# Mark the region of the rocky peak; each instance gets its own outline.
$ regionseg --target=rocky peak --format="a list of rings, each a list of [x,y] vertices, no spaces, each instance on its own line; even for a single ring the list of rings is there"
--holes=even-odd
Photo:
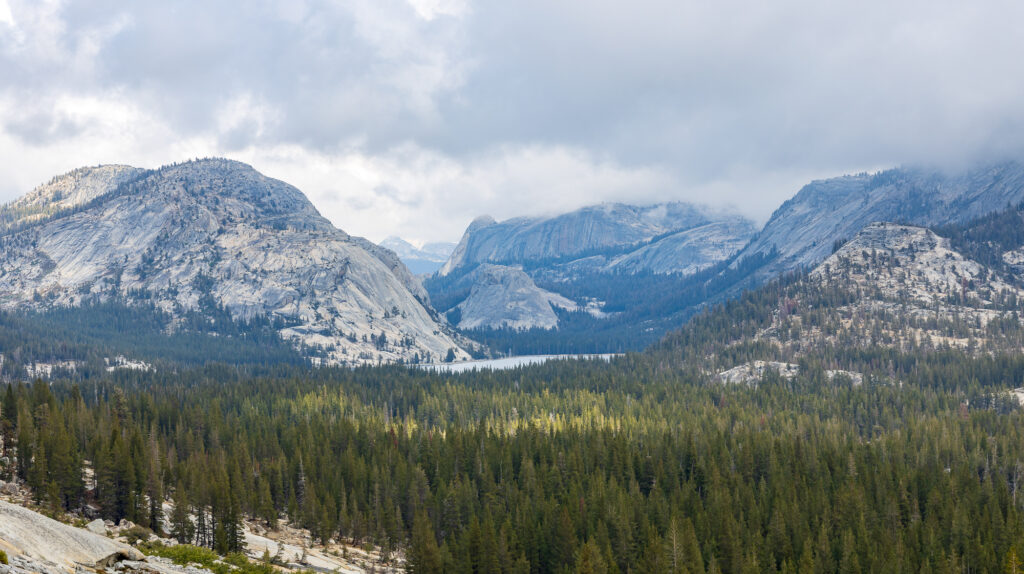
[[[79,168],[54,178],[22,197],[0,208],[0,229],[7,229],[35,221],[82,206],[114,190],[120,185],[143,174],[145,170],[124,165],[103,165],[99,166]]]
[[[458,307],[460,316],[459,327],[463,329],[496,328],[529,329],[533,328],[552,329],[558,326],[558,317],[554,310],[555,307],[576,311],[577,305],[569,299],[538,287],[530,277],[520,269],[507,266],[483,264],[473,271],[471,294]]]
[[[128,192],[145,196],[160,196],[183,204],[198,206],[213,215],[223,224],[245,223],[261,227],[300,229],[311,231],[337,231],[329,221],[322,217],[301,191],[283,182],[265,176],[246,164],[231,160],[216,158],[190,161],[161,168],[130,186]]]
[[[565,258],[604,250],[638,246],[657,237],[727,219],[735,216],[715,212],[707,208],[679,202],[643,206],[609,203],[585,207],[572,212],[550,217],[521,217],[498,222],[489,217],[477,218],[467,229],[461,241],[439,274],[448,275],[460,268],[468,268],[481,263],[503,264],[533,262]]]
[[[351,237],[323,218],[299,190],[236,161],[214,159],[191,161],[141,173],[70,212],[61,212],[0,238],[0,308],[78,306],[86,302],[141,297],[173,315],[188,311],[200,311],[212,303],[228,310],[238,321],[264,316],[284,320],[282,336],[322,350],[331,361],[347,364],[443,357],[453,347],[458,358],[468,357],[430,313],[425,292],[394,254],[363,239]]]
[[[1018,291],[983,265],[967,258],[951,248],[949,240],[939,236],[927,228],[882,222],[869,225],[811,272],[811,277],[834,283],[871,289],[888,298],[930,304],[959,296],[963,299],[974,299],[985,305],[1002,294]]]

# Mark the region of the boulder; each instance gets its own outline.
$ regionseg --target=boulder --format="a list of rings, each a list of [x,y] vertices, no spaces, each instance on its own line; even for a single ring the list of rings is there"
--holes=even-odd
[[[105,523],[102,519],[96,519],[86,525],[85,529],[95,534],[105,536],[107,531]]]
[[[56,569],[72,572],[80,567],[91,568],[108,568],[122,560],[145,560],[144,554],[130,546],[116,542],[87,530],[69,526],[22,507],[0,501],[0,550],[4,550],[10,557],[19,557],[52,565]]]

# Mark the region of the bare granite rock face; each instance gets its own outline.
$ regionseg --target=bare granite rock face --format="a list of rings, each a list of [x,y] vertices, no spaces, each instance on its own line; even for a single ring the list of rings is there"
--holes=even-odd
[[[296,188],[265,176],[238,162],[211,158],[146,171],[119,167],[75,171],[0,209],[0,221],[8,221],[7,233],[0,233],[0,308],[70,306],[113,297],[128,299],[144,297],[171,314],[215,304],[227,309],[237,321],[262,316],[284,319],[283,337],[328,351],[330,362],[345,364],[441,357],[454,348],[459,359],[468,357],[429,308],[426,292],[392,252],[333,227]],[[388,343],[382,345],[371,340],[383,335]]]
[[[463,329],[474,329],[484,327],[505,327],[515,329],[527,329],[534,328],[551,329],[557,326],[558,319],[552,307],[576,311],[577,305],[569,299],[538,287],[528,275],[518,268],[485,264],[473,271],[473,285],[469,297],[457,306],[460,311],[461,319],[457,326]]]
[[[18,224],[25,224],[44,219],[82,206],[114,189],[119,185],[141,175],[145,170],[122,165],[107,165],[103,166],[80,168],[54,179],[4,207],[0,221],[0,230]]]
[[[590,206],[551,218],[516,218],[500,222],[485,216],[473,221],[439,274],[445,276],[479,263],[505,264],[557,260],[564,262],[599,254],[601,258],[588,264],[601,271],[626,271],[651,270],[658,273],[685,272],[691,268],[701,268],[727,258],[743,246],[755,231],[753,223],[739,216],[720,213],[698,206],[679,202],[644,206],[605,204]],[[674,241],[658,244],[665,238],[701,228],[716,223],[726,224],[691,234],[688,242],[682,234]],[[618,268],[619,256],[644,250],[648,251],[623,260],[623,266]],[[710,245],[698,245],[700,238],[710,241]],[[662,252],[660,256],[651,255],[656,251]]]
[[[928,169],[900,168],[872,174],[853,175],[811,182],[778,209],[755,239],[737,256],[737,260],[759,253],[764,254],[777,250],[777,256],[766,271],[769,276],[799,268],[810,268],[830,256],[835,240],[849,240],[870,223],[882,221],[896,221],[926,226],[967,221],[1024,201],[1024,166],[1017,161],[978,167],[954,174]]]
[[[720,220],[667,234],[626,252],[609,256],[598,255],[581,259],[555,267],[555,273],[569,274],[581,272],[634,273],[648,271],[661,274],[676,273],[690,275],[729,258],[745,246],[756,230],[750,221],[740,217],[727,217]]]
[[[728,259],[743,247],[755,233],[754,223],[740,216],[685,203],[676,202],[645,206],[602,204],[547,218],[517,218],[499,222],[486,216],[474,220],[437,276],[441,282],[435,295],[436,301],[447,301],[461,312],[460,328],[557,328],[559,319],[551,306],[574,310],[582,308],[595,317],[605,317],[603,301],[589,300],[572,301],[550,290],[558,290],[561,283],[575,281],[598,274],[637,275],[641,273],[689,275]],[[469,290],[466,279],[477,281],[467,299],[461,299]],[[546,289],[538,288],[535,282],[544,284]]]
[[[82,529],[74,528],[22,507],[0,501],[0,549],[4,550],[13,564],[20,565],[28,572],[38,572],[47,569],[57,572],[74,572],[76,568],[83,567],[92,569],[109,567],[122,560],[145,560],[144,555],[132,547]]]

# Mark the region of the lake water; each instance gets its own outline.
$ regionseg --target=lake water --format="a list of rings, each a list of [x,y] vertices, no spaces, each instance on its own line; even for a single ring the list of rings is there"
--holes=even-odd
[[[618,355],[614,354],[581,354],[577,355],[534,355],[518,356],[495,359],[451,363],[420,365],[420,368],[446,373],[459,373],[478,369],[505,370],[523,366],[539,364],[552,360],[569,359],[609,360]]]

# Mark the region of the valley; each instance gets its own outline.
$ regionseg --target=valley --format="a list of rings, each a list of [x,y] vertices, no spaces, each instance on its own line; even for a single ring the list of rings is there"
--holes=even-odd
[[[494,356],[511,340],[556,345],[577,323],[634,345],[651,340],[640,352],[579,354],[571,337],[565,352],[469,361],[453,347],[412,360],[341,361],[344,352],[317,339],[295,340],[301,325],[283,309],[239,316],[233,290],[263,274],[257,264],[277,268],[268,284],[285,285],[308,268],[254,255],[229,255],[250,268],[238,279],[192,242],[186,257],[164,239],[154,243],[151,272],[123,264],[120,285],[108,277],[120,254],[87,265],[43,241],[54,268],[29,249],[31,233],[72,233],[76,215],[89,230],[91,210],[111,200],[102,193],[68,212],[30,205],[8,234],[7,308],[0,315],[2,392],[0,405],[0,491],[20,506],[18,521],[55,531],[100,520],[89,547],[120,550],[66,562],[55,546],[38,551],[16,531],[0,530],[6,572],[97,570],[128,572],[463,572],[669,571],[673,572],[816,571],[922,570],[936,563],[996,572],[1024,534],[1024,510],[1011,495],[1020,484],[1024,420],[1018,397],[1024,374],[1021,265],[1023,208],[1010,206],[973,219],[931,225],[874,221],[848,236],[829,237],[829,253],[778,273],[792,245],[738,260],[739,246],[697,271],[586,272],[575,282],[557,278],[579,260],[483,262],[427,278],[428,295],[393,253],[326,228],[311,238],[369,254],[377,274],[436,324],[434,336]],[[293,287],[316,314],[340,303],[328,286],[302,288]],[[400,330],[416,328],[400,310],[383,317]],[[467,321],[498,316],[505,327],[485,330]],[[319,220],[312,216],[283,226],[291,234]],[[281,241],[272,225],[257,241]],[[230,233],[213,234],[213,254]],[[236,181],[238,166],[229,166],[225,181]],[[444,315],[432,307],[457,301]]]

